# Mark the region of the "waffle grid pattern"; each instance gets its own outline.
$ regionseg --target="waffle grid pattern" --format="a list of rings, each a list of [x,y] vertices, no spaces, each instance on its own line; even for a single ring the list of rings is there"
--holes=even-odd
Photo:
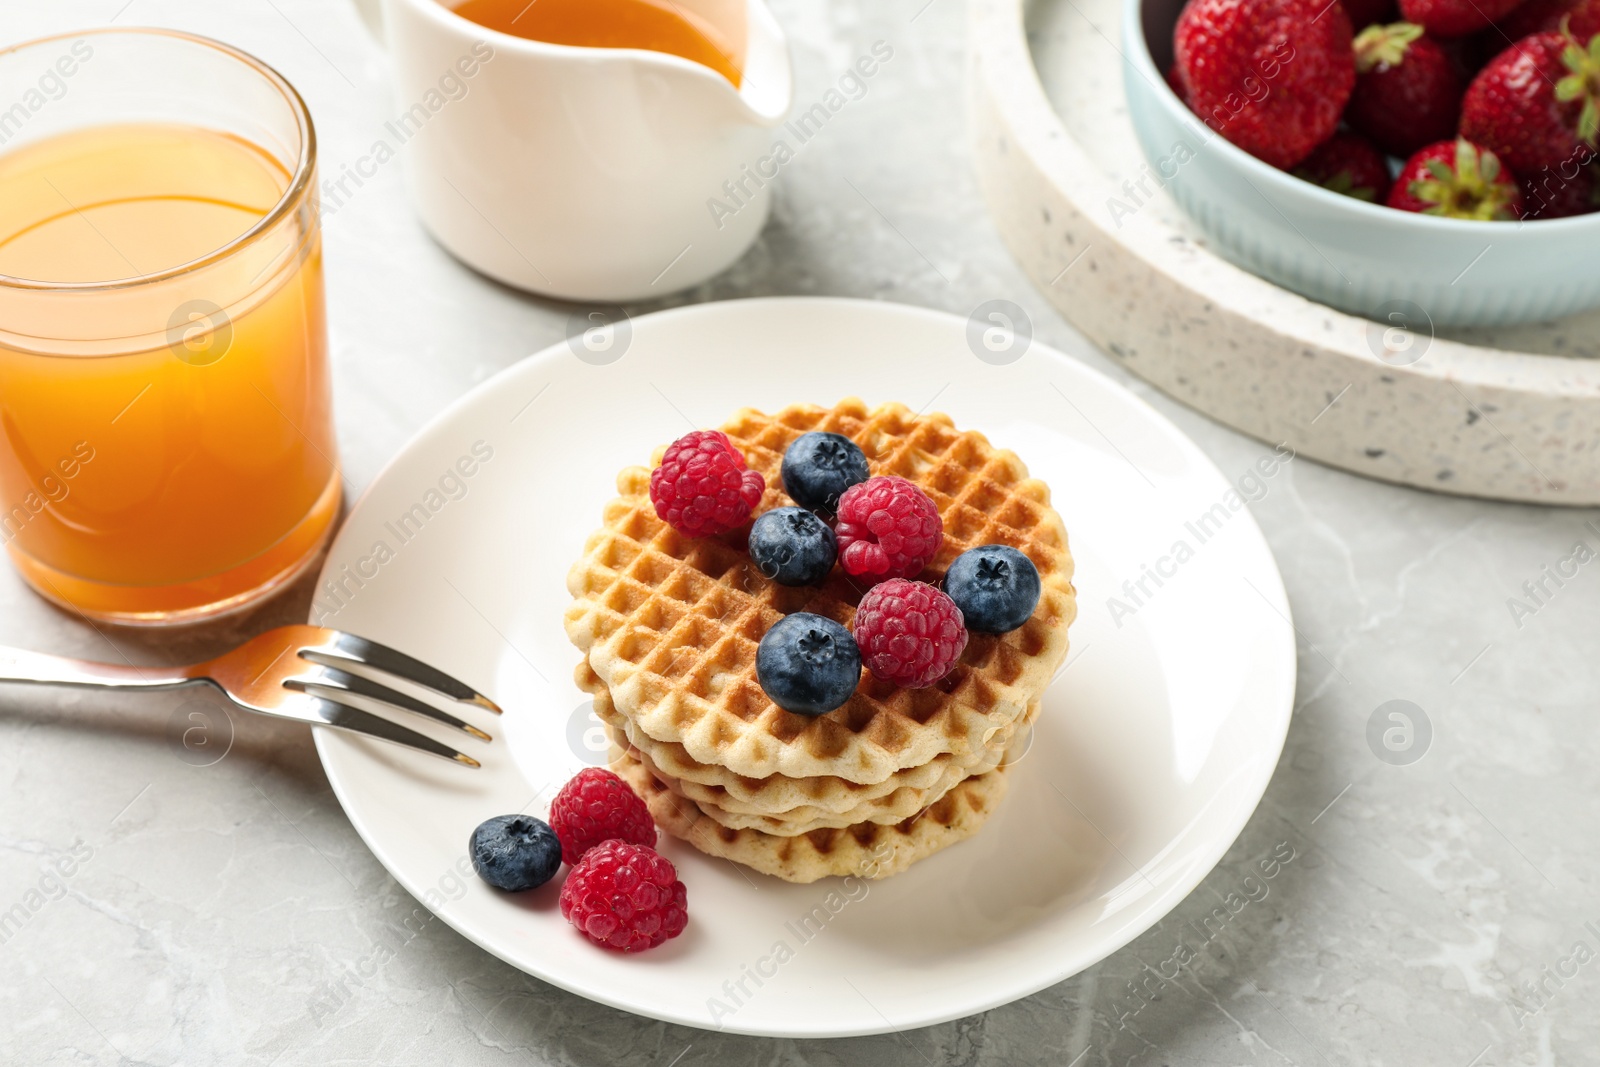
[[[658,519],[648,497],[648,468],[627,468],[618,478],[619,497],[606,506],[604,526],[590,538],[567,583],[575,599],[566,616],[567,631],[633,727],[628,736],[680,745],[690,760],[748,779],[834,777],[869,786],[945,756],[965,770],[983,766],[997,728],[1017,722],[1066,657],[1068,627],[1076,611],[1066,533],[1042,482],[1030,478],[1015,454],[993,448],[980,433],[956,431],[944,414],[917,416],[896,403],[869,410],[857,399],[829,409],[799,405],[770,416],[746,409],[723,428],[768,485],[758,512],[788,503],[778,474],[783,452],[796,437],[813,429],[843,433],[864,448],[874,475],[897,474],[921,485],[940,509],[946,542],[923,578],[936,580],[959,552],[983,543],[1011,544],[1029,556],[1040,570],[1044,591],[1034,617],[1015,632],[997,636],[974,634],[959,664],[937,687],[904,690],[867,675],[846,706],[817,719],[793,715],[771,703],[754,676],[755,651],[761,635],[784,614],[808,610],[850,625],[862,590],[837,569],[821,588],[786,588],[767,581],[750,563],[738,534],[695,540],[682,537]]]

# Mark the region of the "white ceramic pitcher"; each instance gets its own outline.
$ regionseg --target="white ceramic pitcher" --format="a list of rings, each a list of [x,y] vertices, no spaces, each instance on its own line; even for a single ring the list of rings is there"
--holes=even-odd
[[[454,14],[446,0],[356,0],[391,54],[399,111],[388,132],[402,143],[413,199],[422,221],[443,246],[475,269],[514,287],[573,301],[620,302],[659,296],[697,284],[733,263],[756,238],[769,211],[771,181],[754,172],[793,99],[787,39],[762,0],[674,0],[744,44],[740,89],[712,69],[674,55],[646,50],[585,48],[533,41],[491,30]]]

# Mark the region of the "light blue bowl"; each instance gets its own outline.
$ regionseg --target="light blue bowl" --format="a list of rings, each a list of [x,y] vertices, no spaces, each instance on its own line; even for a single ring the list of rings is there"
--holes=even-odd
[[[1417,329],[1431,325],[1494,325],[1553,319],[1600,306],[1600,214],[1522,223],[1456,220],[1393,210],[1337,194],[1267,165],[1215,134],[1173,94],[1162,73],[1172,62],[1172,31],[1185,0],[1127,0],[1124,10],[1125,82],[1130,115],[1155,183],[1163,185],[1226,257],[1253,273],[1310,298],[1344,310]]]

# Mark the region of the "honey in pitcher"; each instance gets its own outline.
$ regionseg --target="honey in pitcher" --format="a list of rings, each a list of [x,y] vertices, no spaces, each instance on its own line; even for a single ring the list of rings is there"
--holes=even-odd
[[[713,69],[738,87],[742,76],[733,50],[710,23],[678,5],[654,0],[466,0],[451,6],[457,14],[489,29],[531,40],[582,47],[650,50],[676,55]]]

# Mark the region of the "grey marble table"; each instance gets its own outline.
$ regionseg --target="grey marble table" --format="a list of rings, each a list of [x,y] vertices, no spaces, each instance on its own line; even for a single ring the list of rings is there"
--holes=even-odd
[[[0,1063],[22,1065],[574,1064],[597,1067],[699,1067],[704,1064],[1437,1065],[1600,1064],[1600,746],[1594,721],[1600,684],[1600,570],[1595,515],[1427,496],[1296,461],[1252,508],[1278,556],[1298,621],[1301,684],[1286,750],[1262,805],[1226,859],[1173,914],[1121,952],[1063,984],[980,1016],[904,1034],[834,1041],[757,1041],[656,1023],[582,1001],[505,966],[436,921],[407,923],[417,906],[367,852],[338,808],[305,730],[241,721],[228,757],[204,767],[167,739],[180,700],[3,690],[0,710]],[[819,94],[874,39],[890,41],[897,58],[784,172],[773,216],[758,245],[727,274],[671,303],[774,294],[849,294],[965,313],[1000,296],[1027,309],[1038,338],[1124,381],[1174,420],[1234,477],[1269,450],[1151,392],[1078,337],[1016,271],[987,221],[967,156],[961,0],[892,0],[873,4],[786,0],[777,9],[794,42],[800,101]],[[327,222],[327,258],[340,442],[352,497],[417,428],[468,387],[562,336],[567,309],[492,285],[452,260],[423,234],[404,201],[401,156]],[[2,0],[0,34],[6,41],[110,22],[177,26],[229,40],[268,59],[306,94],[319,125],[326,171],[363,154],[392,109],[382,56],[344,0]],[[161,636],[97,631],[47,607],[0,568],[0,642],[83,656],[158,662],[203,656],[256,629],[305,616],[307,586],[229,626]],[[1432,727],[1408,764],[1367,738],[1374,712],[1391,700],[1411,701]],[[1295,857],[1260,894],[1244,882],[1257,859],[1286,843]]]

